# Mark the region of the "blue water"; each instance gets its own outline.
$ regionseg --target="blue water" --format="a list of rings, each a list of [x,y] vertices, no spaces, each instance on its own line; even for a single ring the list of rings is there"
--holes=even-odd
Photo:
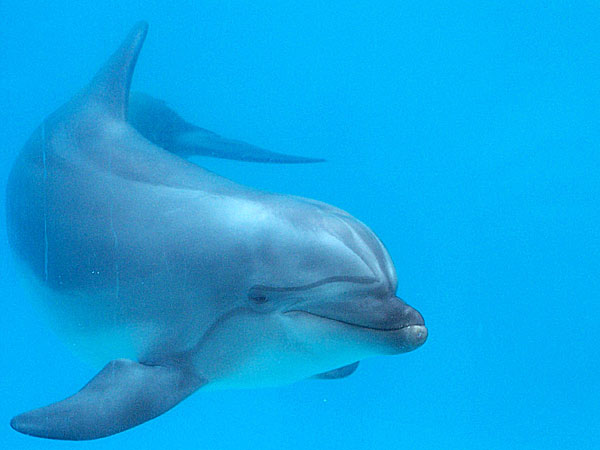
[[[343,208],[369,225],[388,247],[399,274],[399,295],[423,313],[431,336],[415,353],[364,360],[355,375],[340,381],[308,381],[277,389],[198,393],[156,420],[107,439],[79,444],[34,439],[12,431],[7,423],[14,414],[69,396],[93,377],[95,370],[75,358],[41,321],[19,286],[3,232],[0,244],[2,307],[0,318],[0,446],[7,449],[85,448],[97,449],[503,449],[591,449],[600,446],[600,208],[600,31],[598,2],[399,2],[286,1],[46,2],[3,0],[0,4],[0,143],[0,179],[4,187],[12,159],[41,120],[83,87],[138,19],[149,21],[150,32],[134,78],[134,88],[167,100],[185,117],[209,129],[277,151],[328,159],[320,165],[278,166],[199,158],[195,162],[239,182],[265,189],[316,198]]]

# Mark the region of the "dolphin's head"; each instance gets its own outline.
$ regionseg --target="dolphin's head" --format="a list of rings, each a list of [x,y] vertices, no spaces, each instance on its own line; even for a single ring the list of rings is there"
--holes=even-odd
[[[248,301],[254,303],[256,309],[268,312],[276,311],[287,319],[288,326],[296,337],[303,336],[305,343],[334,349],[354,360],[378,354],[396,354],[411,351],[422,345],[427,338],[427,331],[422,315],[375,280],[330,277],[310,285],[289,287],[276,287],[260,285],[253,286],[248,293]]]
[[[243,326],[246,331],[245,346],[249,340],[256,349],[265,341],[263,349],[254,350],[254,354],[278,354],[278,365],[308,364],[313,372],[330,370],[369,356],[408,352],[421,346],[427,338],[427,329],[421,314],[396,296],[397,276],[389,254],[374,233],[363,224],[345,212],[321,203],[295,198],[278,196],[268,211],[253,211],[244,227],[251,239],[249,243],[252,259],[248,266],[249,275],[240,294],[243,307],[239,309],[251,312],[256,331],[250,332],[247,320]],[[279,347],[274,348],[273,339]],[[263,363],[255,362],[256,367]]]
[[[369,228],[345,212],[331,206],[310,200],[293,199],[302,205],[286,211],[285,218],[290,227],[285,234],[286,238],[279,240],[276,233],[271,232],[269,242],[274,242],[266,252],[263,264],[272,268],[261,273],[270,275],[249,288],[248,301],[256,310],[275,311],[296,322],[305,330],[313,330],[317,339],[339,340],[362,353],[391,354],[406,352],[415,349],[424,343],[427,337],[427,329],[420,313],[396,296],[397,275],[389,254],[381,242]]]

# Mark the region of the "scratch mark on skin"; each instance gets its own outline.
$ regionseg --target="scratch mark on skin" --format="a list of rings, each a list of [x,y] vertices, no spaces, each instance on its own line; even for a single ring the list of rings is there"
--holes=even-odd
[[[110,229],[113,239],[114,261],[115,285],[115,294],[117,301],[119,297],[120,283],[119,264],[117,254],[118,243],[118,239],[114,225],[114,187],[111,179],[110,186],[110,208],[109,213]],[[109,155],[109,173],[113,174],[112,173],[112,149]]]
[[[117,308],[119,304],[120,286],[120,281],[119,264],[117,252],[118,244],[118,238],[114,224],[114,189],[112,173],[113,152],[111,146],[109,153],[108,166],[110,179],[109,180],[109,193],[110,197],[109,220],[110,233],[112,234],[113,242],[113,248],[114,256],[113,268],[115,276],[115,305],[112,311],[112,315],[113,327],[116,328],[117,324]],[[111,363],[110,375],[111,383],[114,382],[115,376],[115,365]]]
[[[44,280],[47,284],[48,280],[48,244],[47,221],[47,181],[48,173],[47,169],[46,152],[46,141],[45,134],[46,122],[44,121],[41,128],[42,149],[43,169],[43,182],[44,186],[43,193],[44,235]]]
[[[113,239],[114,258],[114,262],[115,284],[115,296],[118,301],[120,293],[120,284],[119,263],[117,258],[118,238],[115,230],[113,217],[114,215],[114,205],[111,199],[110,212],[110,229]],[[112,188],[111,186],[111,192]],[[111,195],[112,196],[112,191]]]

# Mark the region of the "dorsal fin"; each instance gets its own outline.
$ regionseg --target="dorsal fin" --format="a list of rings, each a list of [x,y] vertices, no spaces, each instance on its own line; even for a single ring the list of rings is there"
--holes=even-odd
[[[126,120],[130,85],[137,59],[147,34],[148,26],[147,22],[141,21],[135,25],[121,45],[100,70],[93,79],[85,93],[88,98],[103,105],[107,113],[117,119]]]

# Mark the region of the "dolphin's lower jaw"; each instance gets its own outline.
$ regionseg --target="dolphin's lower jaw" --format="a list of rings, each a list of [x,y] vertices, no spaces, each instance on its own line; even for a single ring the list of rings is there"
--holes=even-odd
[[[411,324],[404,324],[398,327],[380,328],[361,324],[353,323],[335,318],[313,313],[303,310],[291,310],[283,313],[287,316],[295,316],[321,323],[325,327],[336,329],[335,336],[342,336],[347,343],[359,347],[370,347],[370,354],[387,354],[391,355],[409,352],[416,349],[425,343],[429,334],[421,316],[417,313],[421,320]]]
[[[332,300],[314,299],[297,303],[283,314],[288,315],[295,315],[324,329],[331,328],[333,332],[332,336],[340,336],[347,342],[351,344],[355,338],[357,346],[365,346],[370,349],[376,354],[396,354],[411,351],[419,347],[426,341],[428,332],[421,314],[398,297],[388,295],[381,297],[372,297],[354,296],[343,299]]]

